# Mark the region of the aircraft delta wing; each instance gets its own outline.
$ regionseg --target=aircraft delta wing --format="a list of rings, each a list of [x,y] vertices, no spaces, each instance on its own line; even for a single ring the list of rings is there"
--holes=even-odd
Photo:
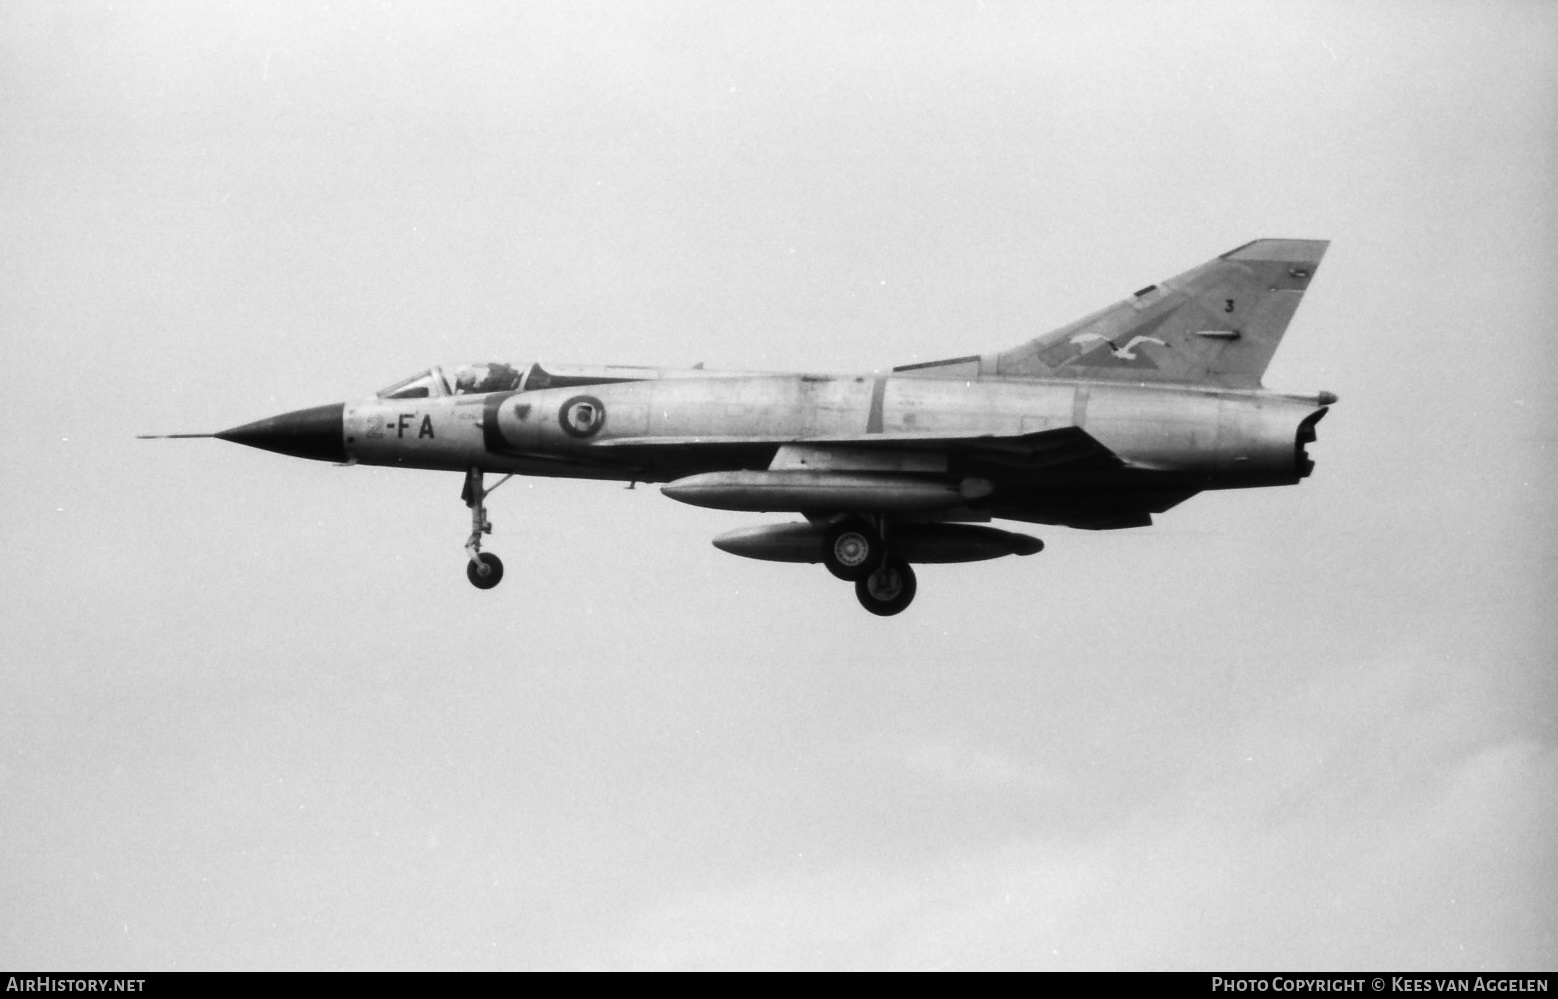
[[[983,525],[992,518],[1096,530],[1140,526],[1201,490],[1295,484],[1313,470],[1305,448],[1335,395],[1324,392],[1296,395],[1265,391],[1262,376],[1328,246],[1322,241],[1258,240],[1013,349],[907,366],[872,375],[771,374],[656,368],[477,365],[461,369],[452,384],[437,367],[365,400],[297,411],[209,435],[285,454],[333,461],[461,471],[473,526],[467,545],[467,577],[481,589],[495,587],[504,569],[495,555],[483,551],[488,472],[658,482],[671,499],[720,510],[796,512],[803,520],[731,531],[714,541],[723,551],[766,560],[823,563],[833,575],[853,582],[859,602],[876,615],[898,614],[916,594],[914,563],[968,561],[1040,551],[1042,541]]]

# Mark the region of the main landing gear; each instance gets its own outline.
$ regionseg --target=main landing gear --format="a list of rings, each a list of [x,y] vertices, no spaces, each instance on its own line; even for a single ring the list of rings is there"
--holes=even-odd
[[[895,615],[907,608],[915,596],[917,585],[914,571],[907,561],[892,554],[887,543],[885,517],[872,522],[862,517],[848,517],[832,525],[824,537],[822,559],[825,566],[835,577],[854,583],[857,599],[866,610],[881,617]]]
[[[824,537],[823,562],[828,571],[837,578],[847,581],[858,581],[867,577],[882,560],[885,553],[885,546],[881,532],[864,518],[849,517],[830,526]]]
[[[485,497],[513,476],[507,474],[488,490],[483,484],[484,474],[480,468],[473,467],[467,470],[462,499],[471,511],[472,530],[465,547],[468,558],[467,576],[472,585],[484,590],[493,588],[501,581],[503,574],[503,564],[495,554],[481,552],[482,535],[491,533],[492,527],[486,515]]]
[[[914,572],[909,563],[894,557],[889,557],[866,577],[854,582],[857,599],[866,610],[878,616],[891,616],[899,613],[908,607],[916,594],[917,584]]]

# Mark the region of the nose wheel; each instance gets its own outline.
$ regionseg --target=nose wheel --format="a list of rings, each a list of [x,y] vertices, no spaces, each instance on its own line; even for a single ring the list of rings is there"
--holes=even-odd
[[[467,563],[467,576],[472,585],[482,590],[494,588],[501,580],[503,575],[503,564],[496,554],[482,552],[477,554],[475,558]]]
[[[470,510],[472,531],[464,548],[468,557],[467,576],[473,586],[484,590],[493,588],[501,581],[503,574],[503,562],[494,554],[481,552],[482,536],[491,533],[493,527],[487,517],[485,497],[513,476],[508,474],[489,489],[484,487],[484,474],[480,468],[473,467],[467,470],[462,498]]]

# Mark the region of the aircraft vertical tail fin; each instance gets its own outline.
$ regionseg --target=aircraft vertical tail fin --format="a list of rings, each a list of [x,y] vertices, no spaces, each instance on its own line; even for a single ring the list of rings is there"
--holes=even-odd
[[[1329,245],[1319,240],[1264,239],[1248,243],[1171,279],[1144,288],[1121,302],[1011,349],[992,354],[894,369],[908,374],[1099,379],[1103,380],[1187,382],[1232,387],[1257,387]]]

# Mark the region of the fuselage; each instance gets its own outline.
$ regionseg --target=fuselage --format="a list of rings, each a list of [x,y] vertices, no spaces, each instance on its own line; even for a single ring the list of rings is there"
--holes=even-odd
[[[1301,426],[1311,423],[1330,398],[1243,390],[1020,379],[960,380],[888,375],[728,375],[700,372],[692,378],[663,377],[508,392],[399,399],[374,398],[345,404],[341,428],[344,453],[351,462],[385,465],[659,482],[707,471],[768,467],[780,445],[798,442],[857,442],[909,448],[945,439],[1014,437],[1072,426],[1085,430],[1134,469],[1192,476],[1206,489],[1293,483],[1307,473],[1298,439]]]
[[[979,499],[943,516],[984,521],[992,517],[1093,527],[1131,526],[1142,521],[1142,511],[1164,509],[1201,490],[1294,484],[1313,467],[1304,449],[1331,395],[1298,396],[1255,390],[1064,380],[928,377],[917,375],[785,375],[649,370],[630,378],[620,368],[615,378],[553,378],[548,387],[402,398],[375,397],[342,406],[340,442],[346,460],[362,464],[646,482],[671,482],[706,473],[795,467],[793,449],[812,449],[828,458],[832,468],[865,472],[917,487],[981,483]],[[1117,461],[1069,464],[1040,461],[1008,445],[1065,428],[1082,429]],[[683,501],[736,509],[795,509],[812,514],[830,509],[781,499],[793,495],[826,497],[835,493],[761,488],[682,490]],[[884,495],[880,502],[918,502]]]

